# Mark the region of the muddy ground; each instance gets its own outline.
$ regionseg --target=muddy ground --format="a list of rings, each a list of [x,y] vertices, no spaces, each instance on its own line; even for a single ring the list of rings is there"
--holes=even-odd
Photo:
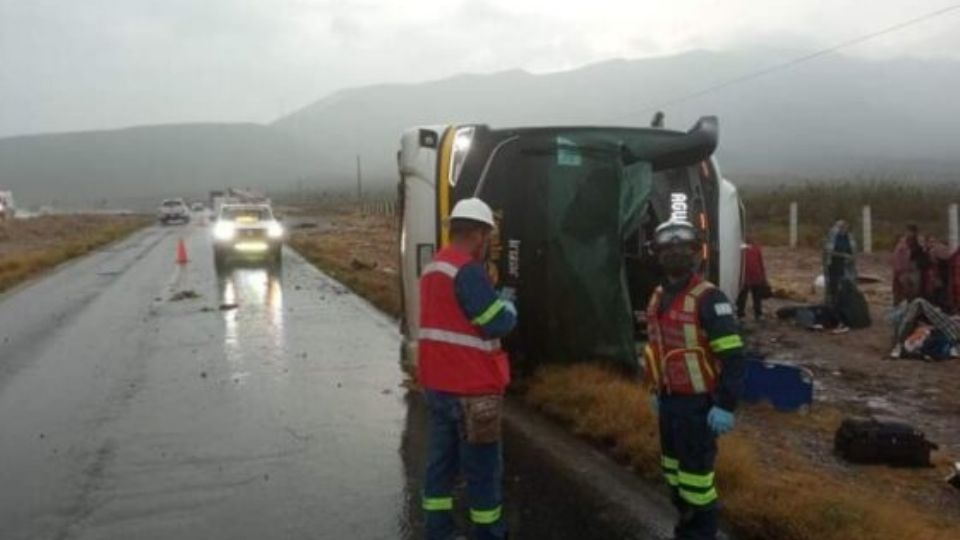
[[[858,255],[858,272],[878,279],[877,283],[860,285],[869,303],[873,325],[869,328],[836,335],[826,332],[811,332],[774,317],[775,310],[786,305],[822,302],[822,291],[813,287],[814,280],[821,272],[820,254],[816,250],[769,247],[764,250],[768,277],[778,297],[765,302],[765,318],[760,324],[749,319],[743,324],[748,347],[764,355],[769,360],[804,366],[814,374],[815,402],[811,410],[791,415],[778,414],[760,407],[748,407],[742,416],[744,426],[756,440],[770,439],[771,446],[833,471],[838,475],[874,486],[877,490],[896,492],[929,508],[936,508],[951,519],[960,519],[960,493],[943,482],[952,462],[960,459],[960,361],[928,362],[917,360],[894,360],[887,357],[892,347],[892,326],[887,319],[892,305],[890,253]],[[843,418],[863,416],[907,422],[922,430],[940,449],[932,454],[935,467],[928,469],[898,469],[883,467],[848,466],[832,454],[833,435]]]
[[[857,263],[860,274],[878,277],[881,282],[862,286],[870,306],[873,325],[869,328],[839,335],[822,332],[810,332],[794,326],[790,322],[776,321],[772,316],[777,308],[805,301],[821,302],[822,292],[813,288],[813,281],[820,272],[820,255],[812,250],[791,250],[784,248],[766,248],[766,255],[769,278],[774,289],[788,289],[797,300],[772,299],[765,311],[770,318],[759,325],[749,320],[745,326],[750,333],[749,342],[770,359],[807,366],[816,377],[818,399],[847,411],[902,419],[914,423],[951,454],[960,454],[960,361],[927,362],[918,360],[893,360],[888,357],[892,344],[893,327],[888,321],[892,300],[889,254],[861,255]]]

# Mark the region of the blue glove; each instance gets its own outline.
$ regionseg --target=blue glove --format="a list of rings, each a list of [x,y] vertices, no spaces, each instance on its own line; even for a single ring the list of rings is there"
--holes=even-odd
[[[502,301],[504,305],[506,310],[508,311],[516,317],[517,315],[517,310],[515,306],[512,301],[503,299]]]
[[[650,408],[654,415],[659,415],[659,396],[656,394],[651,394],[649,400],[650,398],[649,404]]]
[[[730,431],[734,428],[735,420],[734,414],[721,408],[713,406],[708,413],[707,422],[709,426],[716,435],[722,435]]]
[[[500,299],[507,301],[512,303],[516,301],[516,292],[515,288],[511,287],[504,287],[500,290],[499,295]]]

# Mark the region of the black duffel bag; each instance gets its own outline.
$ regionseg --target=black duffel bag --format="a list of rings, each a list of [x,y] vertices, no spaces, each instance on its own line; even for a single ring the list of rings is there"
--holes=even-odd
[[[906,467],[930,467],[930,450],[938,449],[937,445],[927,440],[924,433],[905,423],[881,421],[873,419],[845,419],[835,434],[834,448],[836,453],[845,460],[855,463],[870,464],[885,464]]]

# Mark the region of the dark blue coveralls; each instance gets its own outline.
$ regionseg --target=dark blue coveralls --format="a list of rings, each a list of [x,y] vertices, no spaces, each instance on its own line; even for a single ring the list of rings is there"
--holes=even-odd
[[[716,436],[706,421],[711,407],[716,406],[732,413],[736,409],[738,397],[742,392],[745,364],[745,357],[734,310],[725,294],[716,287],[705,293],[699,308],[700,323],[711,342],[735,336],[740,345],[713,352],[720,360],[722,368],[714,395],[659,395],[659,427],[661,442],[663,472],[671,488],[672,502],[681,514],[674,532],[677,540],[714,540],[718,531],[717,508],[718,496],[714,482],[714,465],[717,454]],[[684,291],[689,283],[689,279],[673,284],[665,283],[659,311],[662,315],[669,308],[678,294]]]

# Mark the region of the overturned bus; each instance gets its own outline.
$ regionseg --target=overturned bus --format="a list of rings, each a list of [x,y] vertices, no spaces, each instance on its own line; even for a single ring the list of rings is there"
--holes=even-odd
[[[419,276],[436,251],[448,243],[447,217],[456,201],[477,195],[492,207],[498,226],[491,244],[487,269],[497,288],[515,288],[520,317],[517,330],[504,342],[515,371],[528,372],[543,364],[605,359],[629,369],[637,368],[637,343],[644,339],[646,302],[661,277],[648,243],[657,224],[671,217],[688,220],[700,228],[705,239],[702,273],[734,298],[739,288],[743,212],[735,186],[722,177],[713,155],[717,145],[717,119],[705,116],[688,133],[656,128],[595,127],[541,127],[495,129],[482,125],[416,127],[403,133],[398,157],[400,173],[401,269],[405,361],[415,361],[419,314]]]

